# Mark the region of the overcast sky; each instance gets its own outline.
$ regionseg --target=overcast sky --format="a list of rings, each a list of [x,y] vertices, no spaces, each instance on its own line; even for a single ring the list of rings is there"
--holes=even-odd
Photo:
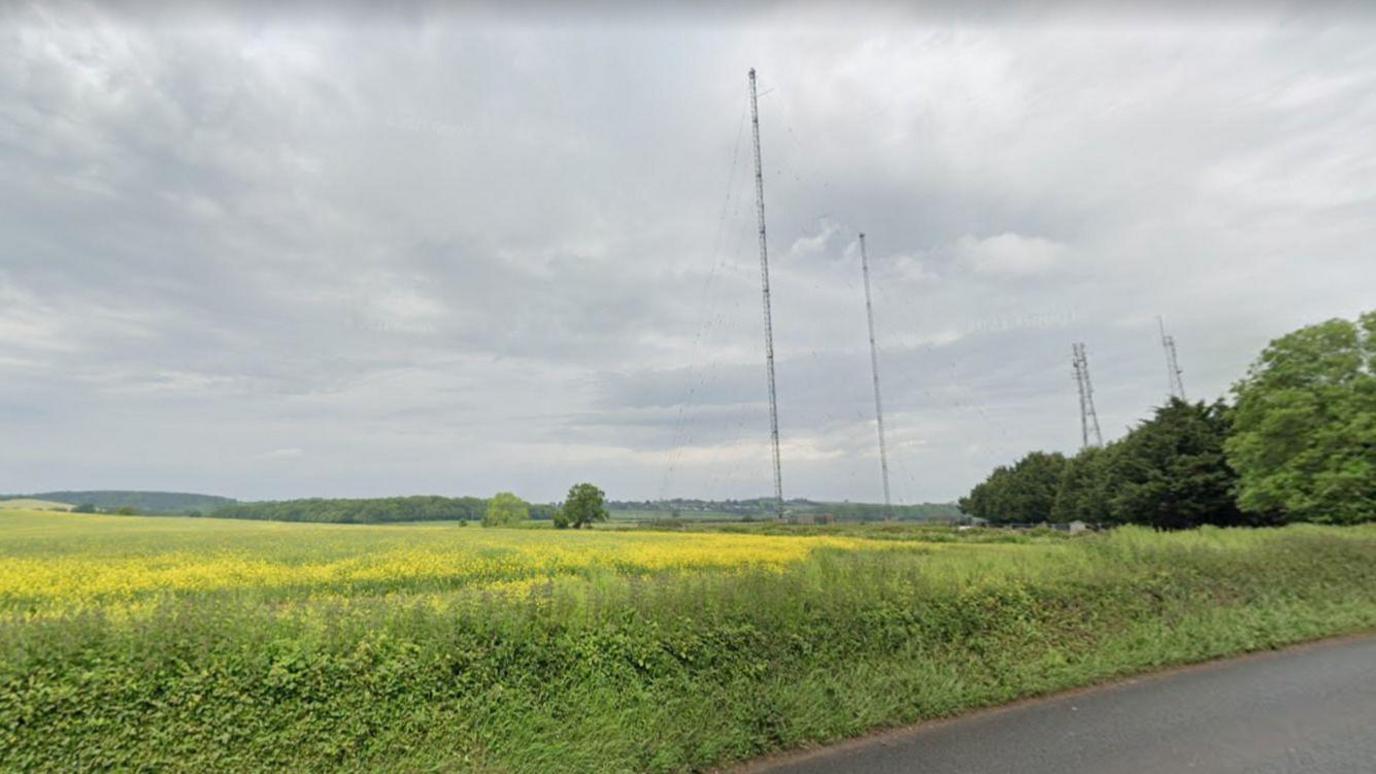
[[[1031,18],[904,17],[883,8],[817,6],[742,16],[602,12],[558,17],[535,5],[506,20],[492,12],[411,10],[403,16],[205,7],[191,14],[121,16],[107,7],[5,4],[0,15],[0,489],[137,488],[201,491],[243,498],[516,492],[533,500],[557,499],[574,481],[595,481],[616,499],[762,496],[772,491],[745,71],[758,67],[786,496],[877,501],[881,496],[856,231],[867,231],[895,498],[904,502],[953,500],[998,465],[1034,448],[1074,451],[1081,440],[1070,343],[1086,342],[1104,434],[1115,438],[1168,395],[1157,314],[1175,336],[1190,398],[1220,397],[1269,339],[1301,325],[1376,307],[1376,29],[1368,16],[1237,9],[1211,16],[1059,13]]]

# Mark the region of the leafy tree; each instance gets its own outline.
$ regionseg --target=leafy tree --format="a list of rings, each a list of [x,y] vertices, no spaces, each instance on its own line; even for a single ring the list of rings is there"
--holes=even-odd
[[[556,513],[554,519],[556,528],[578,528],[597,522],[602,522],[608,520],[608,512],[605,506],[605,494],[601,489],[590,483],[581,483],[573,486],[569,491],[564,504]]]
[[[96,513],[96,508],[94,504],[90,503],[82,503],[75,506],[71,511],[75,513],[90,514]]]
[[[1210,405],[1174,399],[1156,410],[1153,417],[1137,426],[1113,446],[1099,498],[1106,498],[1110,520],[1119,523],[1138,523],[1162,529],[1184,529],[1206,524],[1232,526],[1253,523],[1239,510],[1236,500],[1237,474],[1228,463],[1223,448],[1231,428],[1227,408],[1221,401]]]
[[[117,515],[137,515],[137,510],[132,506],[125,505],[118,508],[113,512]]]
[[[1376,313],[1364,313],[1356,322],[1337,319],[1300,329],[1271,342],[1234,390],[1233,434],[1226,444],[1227,457],[1240,476],[1238,501],[1244,509],[1293,520],[1343,524],[1376,520]]]
[[[530,510],[529,505],[511,492],[499,492],[488,501],[487,508],[482,521],[483,527],[505,527],[517,525],[530,519]]]

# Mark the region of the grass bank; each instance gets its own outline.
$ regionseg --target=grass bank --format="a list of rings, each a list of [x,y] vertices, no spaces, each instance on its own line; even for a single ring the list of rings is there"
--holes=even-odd
[[[677,535],[314,525],[214,525],[210,540],[156,519],[70,525],[71,515],[29,515],[3,525],[0,554],[9,561],[49,560],[71,583],[53,595],[17,576],[0,577],[0,769],[70,770],[76,768],[578,771],[693,770],[1155,668],[1376,627],[1376,530],[1302,527],[1161,534],[1126,528],[1106,535],[1002,544],[727,534]],[[123,588],[100,571],[121,562],[144,563],[154,581]],[[229,579],[176,570],[221,561]],[[269,567],[256,574],[231,564],[253,552]],[[428,563],[420,573],[399,558],[411,551]],[[116,531],[91,540],[90,528]]]

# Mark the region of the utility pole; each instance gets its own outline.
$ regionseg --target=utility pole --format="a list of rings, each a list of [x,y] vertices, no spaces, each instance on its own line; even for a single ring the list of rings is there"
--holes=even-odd
[[[1176,345],[1174,338],[1166,333],[1162,317],[1158,316],[1158,322],[1163,348],[1165,352],[1168,374],[1168,387],[1171,395],[1183,401],[1187,400],[1182,377],[1183,373],[1178,364]]]
[[[884,428],[876,341],[874,330],[874,323],[865,236],[862,231],[859,236],[862,271],[864,286],[872,372],[874,396],[885,509],[884,518],[889,521],[893,519]]]
[[[774,355],[771,303],[764,198],[756,76],[755,69],[751,68],[748,74],[752,125],[759,249],[762,281],[762,297],[767,378],[770,408],[772,459],[773,464],[776,517],[778,521],[784,521],[784,504],[782,486]]]
[[[1093,393],[1087,361],[1086,349],[1084,343],[1074,343],[1072,346],[1074,371],[1079,394],[1082,436],[1082,448],[1087,448],[1092,445],[1101,447],[1103,443],[1100,427],[1093,401]],[[1090,442],[1091,428],[1094,436],[1094,444]]]

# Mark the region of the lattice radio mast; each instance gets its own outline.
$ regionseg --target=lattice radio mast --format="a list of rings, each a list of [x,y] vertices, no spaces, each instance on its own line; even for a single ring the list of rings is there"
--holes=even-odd
[[[772,454],[776,512],[776,519],[784,520],[784,504],[781,477],[781,469],[771,305],[763,184],[758,106],[755,69],[751,68],[748,73],[752,124],[759,248],[762,283],[762,297],[767,378],[770,408]]]
[[[1158,315],[1158,322],[1163,348],[1165,352],[1168,371],[1168,384],[1171,395],[1183,401],[1187,400],[1182,378],[1182,371],[1178,364],[1175,339],[1165,331],[1163,319]]]
[[[1074,371],[1079,395],[1082,432],[1082,448],[1103,445],[1100,427],[1093,401],[1093,390],[1090,378],[1085,347],[1084,343],[1074,343],[1072,346]],[[1090,442],[1091,429],[1094,437],[1094,444]]]
[[[882,409],[879,373],[872,307],[865,234],[860,232],[859,240],[866,305],[876,418],[883,487],[885,509],[884,518],[889,521],[893,518],[890,491],[889,477]]]

